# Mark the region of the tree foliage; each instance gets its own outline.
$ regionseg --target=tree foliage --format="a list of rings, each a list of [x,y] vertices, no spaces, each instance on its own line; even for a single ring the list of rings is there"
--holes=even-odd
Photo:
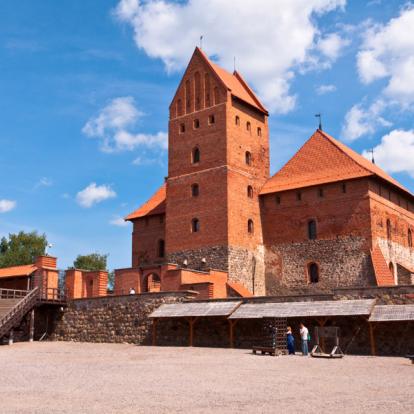
[[[107,266],[107,260],[108,254],[103,254],[94,253],[86,255],[78,255],[74,262],[74,267],[78,269],[95,271],[100,270],[106,270]]]
[[[31,264],[35,262],[36,257],[40,256],[45,254],[47,245],[48,245],[47,239],[45,234],[40,235],[35,231],[28,233],[22,231],[16,234],[9,234],[8,238],[4,237],[0,240],[0,268],[14,266]]]

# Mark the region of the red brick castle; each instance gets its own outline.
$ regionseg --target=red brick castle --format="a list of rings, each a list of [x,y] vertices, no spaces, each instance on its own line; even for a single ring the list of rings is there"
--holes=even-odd
[[[190,289],[198,291],[202,298],[275,294],[300,289],[327,289],[335,287],[407,284],[413,284],[414,262],[413,236],[414,230],[414,195],[379,168],[321,130],[317,130],[287,164],[273,176],[269,177],[269,149],[268,112],[238,72],[231,74],[214,64],[200,49],[196,48],[170,106],[169,135],[169,166],[166,181],[146,203],[125,218],[133,223],[132,246],[132,268],[116,270],[115,294],[127,293],[131,287],[137,292]]]

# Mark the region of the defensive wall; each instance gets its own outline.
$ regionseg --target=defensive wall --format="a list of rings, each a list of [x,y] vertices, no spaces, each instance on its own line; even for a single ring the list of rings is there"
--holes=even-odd
[[[72,300],[67,307],[54,314],[49,313],[47,327],[49,340],[56,340],[90,342],[133,343],[139,345],[152,345],[154,338],[154,328],[152,320],[148,316],[162,304],[193,301],[197,299],[197,293],[189,291],[164,292],[102,297]],[[283,296],[217,299],[212,301],[240,301],[244,303],[287,302],[358,299],[376,299],[377,305],[406,304],[414,304],[414,286],[399,286],[397,287],[343,288],[330,291]],[[414,329],[413,322],[391,322],[375,324],[375,353],[379,355],[404,355],[414,350]],[[325,326],[339,326],[341,330],[341,347],[348,354],[370,355],[372,351],[369,325],[367,317],[331,317],[324,320]],[[194,326],[194,346],[219,347],[229,347],[229,321],[224,317],[203,317],[198,319]],[[172,318],[158,321],[156,327],[155,341],[158,346],[188,346],[189,331],[190,327],[187,319]],[[262,318],[252,320],[240,320],[234,330],[234,347],[239,348],[248,348],[254,345],[259,345],[268,340],[267,327],[270,321]],[[313,333],[314,326],[320,326],[321,318],[289,318],[288,323],[293,329],[296,339],[296,348],[300,351],[299,324],[302,320]],[[45,316],[38,315],[36,335],[40,336],[45,327]]]

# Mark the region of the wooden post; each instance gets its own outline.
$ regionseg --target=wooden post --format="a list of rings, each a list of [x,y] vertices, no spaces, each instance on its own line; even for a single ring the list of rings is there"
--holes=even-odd
[[[376,355],[375,336],[374,335],[375,326],[373,326],[373,324],[368,322],[369,326],[370,339],[371,351],[371,355],[374,356]]]
[[[12,345],[14,340],[14,331],[12,328],[9,335],[9,338],[8,345]]]
[[[233,319],[235,320],[229,319],[228,318],[229,326],[229,342],[230,348],[234,348],[234,328],[238,321],[238,319]]]
[[[320,337],[320,344],[319,344],[322,351],[323,352],[325,352],[325,339],[324,337]],[[320,327],[324,327],[327,321],[327,318],[323,318],[318,320],[317,321]]]
[[[30,313],[30,317],[29,334],[29,341],[32,342],[33,342],[34,338],[34,309],[32,309],[32,311]]]
[[[155,346],[156,346],[156,332],[157,322],[158,322],[156,318],[153,319],[153,324],[152,341],[152,345]]]
[[[196,321],[199,318],[195,317],[191,317],[188,319],[189,323],[190,332],[189,339],[189,346],[191,347],[193,346],[194,332],[194,325]]]

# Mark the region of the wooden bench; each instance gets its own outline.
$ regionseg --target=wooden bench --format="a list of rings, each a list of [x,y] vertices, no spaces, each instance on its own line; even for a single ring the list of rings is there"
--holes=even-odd
[[[407,358],[411,360],[412,364],[414,364],[414,355],[406,355]]]
[[[277,355],[276,348],[268,346],[253,346],[252,349],[253,354],[257,354],[257,352],[261,352],[262,356],[263,355],[269,354],[271,356],[275,356]]]

